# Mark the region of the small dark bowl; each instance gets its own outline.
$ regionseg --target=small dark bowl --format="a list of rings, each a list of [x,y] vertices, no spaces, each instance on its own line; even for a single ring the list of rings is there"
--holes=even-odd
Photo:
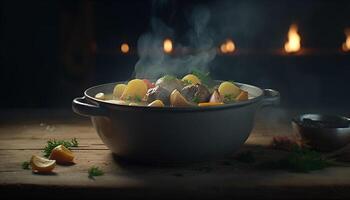
[[[332,115],[310,114],[306,114],[295,117],[292,121],[293,130],[297,137],[299,137],[303,143],[318,151],[327,152],[336,150],[341,148],[345,146],[350,143],[350,119],[340,116]]]

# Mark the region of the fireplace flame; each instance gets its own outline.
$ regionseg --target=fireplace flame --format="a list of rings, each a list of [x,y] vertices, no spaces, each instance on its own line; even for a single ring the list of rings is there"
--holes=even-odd
[[[165,39],[163,43],[163,48],[165,53],[171,53],[173,49],[173,44],[171,40],[169,39]]]
[[[349,28],[345,30],[346,40],[343,44],[342,47],[343,51],[346,52],[350,51],[350,28]]]
[[[127,53],[130,51],[130,48],[128,44],[127,43],[123,43],[120,48],[122,53],[126,54]]]
[[[300,45],[301,38],[299,34],[298,33],[298,28],[296,24],[292,24],[290,27],[288,34],[288,41],[285,43],[284,48],[287,53],[291,53],[299,51],[301,47],[301,43]]]
[[[222,45],[221,43],[220,50],[223,53],[230,53],[234,52],[236,48],[234,42],[230,39],[226,40]]]

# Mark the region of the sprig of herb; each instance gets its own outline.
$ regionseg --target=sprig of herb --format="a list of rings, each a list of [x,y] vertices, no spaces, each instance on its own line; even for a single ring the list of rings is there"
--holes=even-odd
[[[191,85],[193,83],[189,80],[183,80],[181,81],[185,84],[183,85]]]
[[[224,99],[223,99],[225,103],[231,103],[236,101],[234,97],[230,94],[225,94],[224,97]]]
[[[76,138],[73,138],[71,141],[72,147],[78,147],[79,144]]]
[[[200,100],[198,96],[194,96],[192,100],[193,102],[198,104],[199,102],[200,104]]]
[[[29,170],[30,168],[30,162],[26,161],[25,161],[21,163],[22,169]]]
[[[308,172],[314,170],[318,170],[323,169],[331,165],[331,164],[330,160],[325,159],[320,153],[312,150],[307,149],[303,149],[297,146],[295,146],[292,150],[291,154],[283,161],[281,162],[284,162],[286,167],[290,170],[298,172]]]
[[[134,98],[136,102],[141,102],[142,101],[142,97],[141,97],[137,95],[136,94]]]
[[[269,161],[260,164],[260,167],[264,168],[277,169],[284,169],[295,172],[306,173],[315,170],[320,170],[333,165],[333,161],[322,156],[320,153],[313,150],[308,149],[299,147],[300,146],[294,146],[291,151],[286,157],[279,160]]]
[[[196,76],[200,79],[202,84],[209,88],[215,85],[214,80],[210,77],[210,73],[209,72],[205,73],[196,69],[192,71],[192,74]]]
[[[43,152],[45,157],[49,157],[53,149],[58,146],[61,145],[65,146],[67,148],[73,147],[77,147],[78,146],[78,142],[76,138],[74,138],[70,141],[60,140],[55,140],[55,139],[47,141],[47,145],[44,147]]]
[[[90,179],[94,179],[95,176],[100,176],[104,175],[104,173],[99,167],[93,166],[88,170],[88,176]]]

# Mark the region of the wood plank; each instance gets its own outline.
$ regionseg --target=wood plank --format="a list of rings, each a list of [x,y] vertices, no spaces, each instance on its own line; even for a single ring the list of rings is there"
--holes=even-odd
[[[43,148],[46,144],[48,139],[60,139],[69,140],[72,138],[66,135],[61,135],[58,137],[43,138],[39,139],[40,138],[32,139],[23,139],[25,138],[17,139],[1,139],[0,142],[0,150],[42,150]],[[94,137],[88,138],[83,138],[83,139],[78,137],[79,147],[73,147],[73,149],[89,149],[93,150],[104,149],[108,149],[103,143],[96,133],[91,133],[95,136]],[[272,136],[251,135],[248,139],[245,144],[250,144],[266,146],[269,145],[272,139]]]
[[[40,154],[40,151],[30,150],[19,151],[17,150],[0,150],[0,159],[8,161],[0,163],[0,184],[34,184],[46,186],[83,186],[106,187],[154,187],[156,188],[186,186],[190,187],[194,185],[197,187],[265,187],[299,187],[303,186],[307,187],[326,186],[350,186],[350,170],[346,167],[335,167],[309,173],[295,173],[279,170],[257,170],[248,164],[236,162],[232,160],[230,165],[223,164],[223,161],[217,161],[176,166],[160,167],[162,166],[143,166],[126,164],[114,159],[111,153],[107,150],[99,150],[95,151],[87,150],[80,150],[74,151],[76,156],[75,165],[69,166],[56,166],[54,175],[40,175],[34,174],[29,170],[25,170],[21,169],[21,162],[28,159],[33,154]],[[87,173],[90,166],[98,166],[105,172],[105,176],[97,177],[95,182],[89,179]],[[209,168],[210,170],[204,169],[203,166]]]
[[[47,118],[43,115],[37,114],[32,118],[32,113],[26,114],[20,118],[13,117],[0,124],[0,193],[13,195],[17,190],[21,190],[27,194],[36,194],[45,191],[64,197],[64,191],[71,191],[79,197],[91,195],[117,195],[121,197],[151,197],[158,198],[165,194],[171,197],[195,197],[199,198],[240,197],[265,197],[271,199],[285,197],[292,198],[301,197],[321,199],[325,197],[343,198],[350,197],[350,168],[344,167],[334,167],[305,174],[301,173],[294,173],[282,170],[266,170],[255,167],[258,163],[271,158],[277,159],[286,153],[266,148],[273,136],[280,135],[291,136],[292,132],[290,124],[289,115],[283,111],[278,111],[274,116],[262,111],[257,117],[255,126],[250,136],[240,151],[249,150],[255,152],[257,163],[251,164],[239,162],[233,157],[215,161],[173,166],[146,166],[129,164],[116,159],[100,139],[88,119],[69,115],[63,118],[55,116]],[[43,147],[48,139],[70,139],[74,137],[78,138],[80,145],[72,150],[76,156],[76,164],[71,166],[56,166],[54,175],[37,175],[28,170],[21,169],[21,163],[29,159],[32,154],[40,155]],[[92,166],[99,166],[106,174],[93,180],[88,178],[87,171]]]

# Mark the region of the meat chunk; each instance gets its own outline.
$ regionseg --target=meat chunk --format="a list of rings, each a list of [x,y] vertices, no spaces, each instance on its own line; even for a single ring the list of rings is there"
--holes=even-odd
[[[194,85],[189,85],[185,87],[181,90],[181,94],[189,101],[197,103],[208,102],[211,94],[210,93],[208,89],[204,86],[200,84],[196,84]]]
[[[180,91],[184,86],[184,85],[181,80],[178,79],[172,76],[168,75],[167,75],[157,80],[155,85],[157,86],[161,86],[163,88],[167,90],[171,93],[172,91],[176,89]]]
[[[159,100],[161,100],[165,105],[169,105],[170,101],[170,92],[166,89],[160,86],[155,86],[157,87],[151,88],[149,89],[146,94],[147,102],[150,103],[158,99]]]

